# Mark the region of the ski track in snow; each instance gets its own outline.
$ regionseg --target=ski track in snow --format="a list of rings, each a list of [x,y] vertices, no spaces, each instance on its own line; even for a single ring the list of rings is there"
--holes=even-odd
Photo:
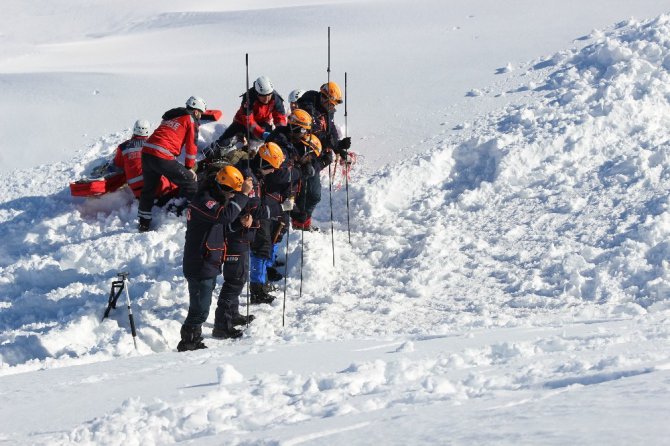
[[[363,429],[370,420],[353,416],[406,405],[460,404],[468,400],[506,394],[510,405],[552,397],[577,386],[588,386],[667,370],[670,307],[668,303],[670,144],[666,131],[670,126],[670,60],[664,55],[670,47],[670,15],[646,22],[624,21],[581,50],[564,51],[536,64],[528,70],[547,70],[549,76],[533,87],[535,101],[501,110],[468,126],[459,137],[436,142],[428,153],[366,175],[364,165],[350,183],[352,245],[348,244],[343,190],[334,193],[336,267],[332,266],[327,188],[315,216],[323,232],[305,234],[302,296],[299,300],[300,234],[290,233],[286,327],[281,328],[281,296],[273,305],[253,308],[257,318],[237,345],[253,348],[344,339],[383,339],[381,359],[355,363],[338,372],[242,374],[231,364],[220,365],[217,380],[203,394],[167,402],[130,399],[109,413],[58,437],[63,442],[120,444],[142,438],[145,444],[162,444],[231,432],[242,444],[259,430],[337,416],[352,422],[345,429]],[[111,281],[118,271],[128,270],[141,356],[174,350],[186,311],[187,293],[181,270],[184,219],[158,213],[159,230],[139,235],[135,230],[137,205],[126,190],[88,201],[69,198],[66,184],[109,155],[129,132],[111,134],[76,156],[71,165],[54,164],[1,177],[4,200],[0,207],[0,235],[5,241],[0,269],[0,375],[134,356],[125,310],[121,306],[100,323]],[[421,344],[437,339],[447,343],[445,350],[426,359],[415,353]],[[504,342],[479,339],[475,333],[495,328],[510,330]],[[298,444],[320,438],[316,436],[285,438],[283,444]],[[528,330],[543,327],[535,340],[529,340]],[[218,347],[232,343],[207,340]],[[324,429],[323,437],[340,431]],[[514,329],[525,335],[517,342]]]

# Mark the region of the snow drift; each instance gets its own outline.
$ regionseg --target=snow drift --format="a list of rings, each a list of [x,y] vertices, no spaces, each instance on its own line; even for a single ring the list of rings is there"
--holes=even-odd
[[[580,319],[640,314],[667,307],[669,232],[670,148],[666,129],[670,127],[669,78],[670,16],[662,16],[649,22],[622,22],[612,31],[592,35],[596,42],[579,50],[565,51],[536,63],[529,71],[546,70],[544,81],[533,86],[535,100],[522,106],[511,107],[471,124],[458,141],[440,141],[425,155],[379,170],[368,179],[355,175],[350,185],[353,245],[347,244],[344,193],[334,193],[337,267],[332,268],[329,233],[306,234],[303,299],[297,302],[300,250],[294,233],[289,250],[287,328],[280,327],[280,303],[257,310],[259,318],[241,342],[254,344],[410,334],[431,335],[469,327],[512,326],[542,323],[544,311],[562,310],[565,318]],[[71,199],[65,186],[99,159],[108,156],[129,134],[129,129],[102,138],[69,162],[46,166],[1,176],[0,235],[5,240],[0,275],[0,374],[106,359],[133,354],[125,313],[118,309],[111,319],[100,322],[111,280],[118,271],[128,269],[142,355],[173,349],[186,311],[187,291],[180,272],[184,225],[183,219],[161,212],[157,231],[140,235],[135,230],[137,205],[126,190],[96,200]],[[327,194],[315,217],[328,226]],[[216,130],[205,125],[201,143]]]

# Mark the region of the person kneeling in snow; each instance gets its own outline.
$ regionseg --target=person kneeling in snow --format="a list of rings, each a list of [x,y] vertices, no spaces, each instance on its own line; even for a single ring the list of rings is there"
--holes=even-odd
[[[233,166],[225,166],[213,175],[209,175],[187,209],[187,223],[183,262],[183,271],[188,283],[189,297],[189,305],[188,314],[181,328],[181,340],[176,349],[181,352],[206,348],[203,342],[201,325],[207,320],[217,277],[220,274],[225,252],[225,236],[226,226],[234,222],[249,200],[248,196],[253,187],[251,179],[245,181],[241,172]]]
[[[285,126],[287,122],[287,117],[282,98],[274,88],[272,81],[266,76],[260,76],[255,80],[252,88],[242,95],[242,102],[231,124],[217,140],[204,152],[207,157],[217,158],[221,149],[226,149],[232,144],[233,138],[241,140],[248,130],[252,140],[247,143],[253,148],[258,147],[259,143],[265,141],[272,129],[276,127]]]
[[[123,171],[128,185],[136,198],[139,199],[144,184],[142,170],[142,147],[150,133],[150,125],[148,121],[144,120],[137,120],[134,125],[132,138],[120,144],[117,148],[113,163],[115,167]],[[155,196],[158,200],[159,206],[163,204],[176,195],[178,190],[177,186],[162,175],[155,191]]]

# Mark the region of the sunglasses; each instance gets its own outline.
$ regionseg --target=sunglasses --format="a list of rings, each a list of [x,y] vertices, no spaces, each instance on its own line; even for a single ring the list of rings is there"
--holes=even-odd
[[[292,133],[297,134],[306,134],[308,130],[300,126],[290,124],[290,129]]]
[[[333,99],[323,94],[322,93],[321,97],[324,102],[327,102],[332,105],[338,105],[343,103],[343,100],[341,99]]]

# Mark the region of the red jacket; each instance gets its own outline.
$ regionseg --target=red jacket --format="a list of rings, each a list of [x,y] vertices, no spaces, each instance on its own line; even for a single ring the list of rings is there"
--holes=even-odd
[[[171,160],[180,155],[185,145],[186,151],[184,166],[192,169],[195,165],[197,150],[197,142],[199,124],[187,108],[175,108],[165,113],[162,118],[163,120],[160,125],[145,142],[142,151],[143,152],[159,158]]]
[[[258,99],[258,95],[255,89],[252,88],[248,91],[252,105],[250,109],[251,114],[248,120],[249,124],[249,130],[257,139],[261,139],[262,135],[266,130],[265,127],[273,125],[277,127],[287,125],[287,117],[282,98],[274,91],[272,97],[268,104],[262,104]],[[246,95],[242,95],[242,103],[234,118],[235,122],[247,127],[247,120]]]
[[[131,139],[120,144],[117,148],[113,164],[123,170],[125,175],[126,181],[136,198],[139,198],[143,185],[142,167],[141,156],[143,144],[148,138],[134,135]],[[176,191],[177,186],[169,181],[166,177],[162,176],[159,184],[156,189],[155,196],[159,197]]]

